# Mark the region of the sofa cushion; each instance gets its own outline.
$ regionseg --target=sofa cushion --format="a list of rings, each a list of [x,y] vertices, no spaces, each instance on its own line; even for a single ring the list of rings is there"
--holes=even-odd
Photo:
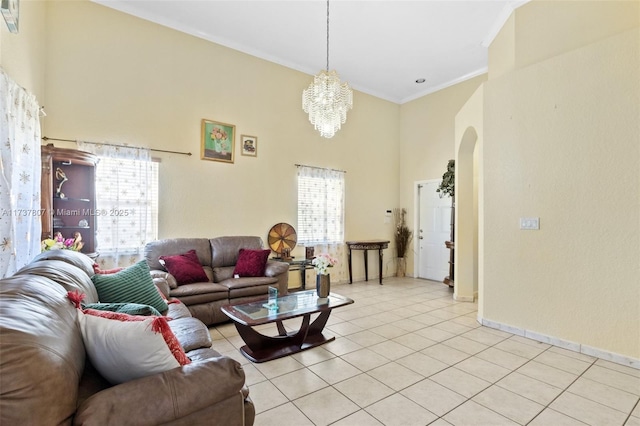
[[[201,348],[207,348],[212,345],[211,336],[207,327],[199,320],[189,316],[188,318],[174,319],[168,322],[170,328],[183,349],[186,352]]]
[[[147,243],[144,251],[146,260],[151,270],[164,270],[163,266],[159,262],[160,256],[168,256],[181,254],[193,249],[198,256],[199,263],[204,267],[211,266],[211,247],[208,239],[204,238],[176,238],[174,239],[166,239],[154,241]]]
[[[161,313],[167,310],[167,303],[163,300],[154,284],[148,267],[146,261],[141,261],[136,264],[121,271],[115,274],[103,275],[96,274],[91,278],[96,288],[100,303],[138,303],[152,306]]]
[[[112,384],[116,384],[162,372],[175,368],[190,362],[180,347],[175,337],[166,323],[166,318],[160,317],[142,317],[88,309],[79,312],[78,318],[86,350],[92,363],[100,373]]]
[[[238,275],[240,277],[259,277],[264,276],[265,269],[268,257],[271,252],[270,250],[255,250],[242,248],[239,250],[238,259],[234,271],[234,275]]]
[[[209,279],[198,259],[198,257],[195,250],[189,250],[188,252],[176,255],[166,256],[160,256],[159,261],[165,268],[176,280],[178,285],[187,284],[197,282],[205,282]]]
[[[211,263],[212,268],[227,266],[236,266],[240,248],[259,250],[264,248],[263,242],[260,237],[252,236],[224,236],[210,239],[211,253],[212,256]]]

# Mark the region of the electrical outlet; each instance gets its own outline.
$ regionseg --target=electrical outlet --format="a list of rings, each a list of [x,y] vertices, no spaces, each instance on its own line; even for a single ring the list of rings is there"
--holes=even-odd
[[[539,218],[537,217],[528,217],[526,218],[520,218],[520,229],[523,230],[538,230],[540,229],[539,224]]]

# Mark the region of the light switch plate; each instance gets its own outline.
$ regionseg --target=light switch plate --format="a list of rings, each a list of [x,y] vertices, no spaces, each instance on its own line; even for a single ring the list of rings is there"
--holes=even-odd
[[[539,217],[528,217],[524,218],[520,218],[520,229],[523,230],[538,230],[540,229],[539,224]]]

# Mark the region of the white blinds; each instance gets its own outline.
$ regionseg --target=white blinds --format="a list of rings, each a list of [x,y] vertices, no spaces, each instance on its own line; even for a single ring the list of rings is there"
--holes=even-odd
[[[344,242],[344,207],[345,185],[344,172],[340,171],[302,166],[298,166],[298,242],[303,245],[326,244],[335,244]]]

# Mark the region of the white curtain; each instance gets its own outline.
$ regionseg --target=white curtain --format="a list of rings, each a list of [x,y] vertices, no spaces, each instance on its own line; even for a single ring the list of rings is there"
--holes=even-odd
[[[314,246],[314,251],[316,256],[321,253],[328,253],[338,260],[338,264],[332,267],[329,271],[332,282],[345,282],[348,278],[348,269],[344,238],[345,172],[336,170],[304,166],[298,166],[298,242],[305,246]]]
[[[98,257],[97,262],[103,270],[129,266],[143,259],[145,244],[157,238],[157,166],[151,160],[149,149],[106,144],[98,144],[78,141],[78,150],[94,153],[99,159],[96,169],[96,210],[101,213],[96,219],[96,236]]]
[[[34,95],[18,85],[0,68],[0,278],[9,276],[25,265],[40,252],[41,222],[41,201],[40,197],[41,165],[41,132],[39,118],[39,105]]]

